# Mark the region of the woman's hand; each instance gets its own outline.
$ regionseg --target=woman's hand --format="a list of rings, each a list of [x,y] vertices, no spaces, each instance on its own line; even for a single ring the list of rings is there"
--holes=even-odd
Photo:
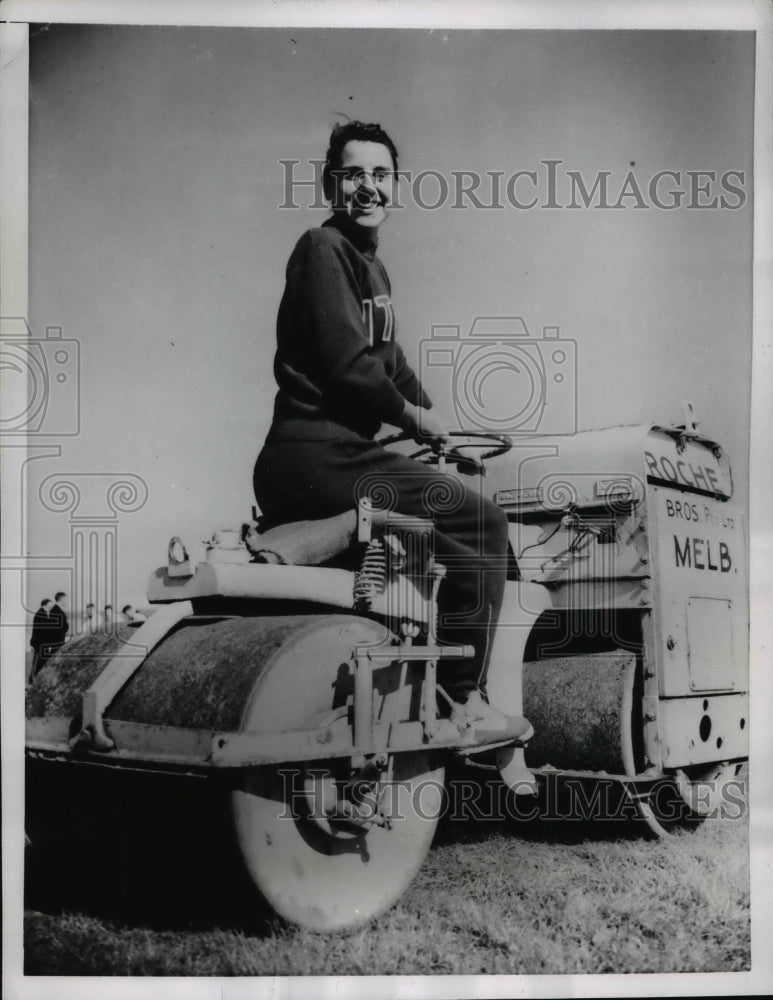
[[[399,425],[404,430],[421,443],[429,441],[433,444],[448,443],[450,439],[450,422],[440,411],[417,406],[406,401],[405,406]]]

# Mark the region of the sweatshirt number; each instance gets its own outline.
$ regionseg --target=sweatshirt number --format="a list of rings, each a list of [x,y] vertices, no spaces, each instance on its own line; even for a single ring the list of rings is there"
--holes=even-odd
[[[372,299],[368,298],[363,299],[363,316],[370,345],[374,346],[375,342],[374,321],[374,307],[384,312],[383,325],[382,342],[391,341],[394,327],[394,317],[392,304],[388,295],[381,294]]]

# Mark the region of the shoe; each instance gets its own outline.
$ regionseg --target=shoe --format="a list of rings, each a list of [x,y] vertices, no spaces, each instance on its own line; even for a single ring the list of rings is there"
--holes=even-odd
[[[531,725],[523,716],[507,716],[495,709],[485,701],[479,690],[473,690],[469,695],[466,703],[458,707],[454,714],[455,721],[465,724],[472,732],[476,743],[487,743],[509,741],[527,742],[535,734]]]

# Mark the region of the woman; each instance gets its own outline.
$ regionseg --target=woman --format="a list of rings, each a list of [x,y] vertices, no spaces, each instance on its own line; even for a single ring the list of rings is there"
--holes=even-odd
[[[433,518],[435,524],[434,555],[448,570],[440,590],[440,636],[444,642],[473,644],[475,660],[443,664],[438,680],[460,707],[460,714],[479,728],[495,731],[512,730],[513,722],[487,705],[481,694],[491,635],[501,607],[506,577],[507,523],[502,510],[464,487],[453,491],[459,500],[448,509],[428,509],[428,499],[439,476],[426,466],[382,447],[373,440],[383,422],[396,426],[422,442],[448,439],[448,421],[434,408],[398,346],[389,278],[376,253],[378,232],[389,211],[398,167],[397,149],[379,125],[351,122],[333,129],[323,174],[323,188],[333,214],[321,227],[306,231],[293,250],[287,267],[285,291],[279,308],[274,371],[278,386],[272,426],[254,469],[254,490],[263,515],[271,525],[306,519],[327,518],[354,508],[361,493],[374,484],[386,484],[399,514]],[[443,624],[444,613],[455,620]]]

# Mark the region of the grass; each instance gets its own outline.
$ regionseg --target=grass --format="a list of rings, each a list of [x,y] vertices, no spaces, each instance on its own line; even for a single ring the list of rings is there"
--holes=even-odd
[[[25,972],[29,975],[231,976],[296,975],[548,974],[743,971],[750,967],[748,832],[746,819],[709,820],[696,831],[679,833],[664,841],[645,840],[624,823],[584,826],[571,822],[507,824],[501,819],[483,822],[459,821],[443,825],[416,880],[394,908],[359,930],[345,934],[318,934],[286,926],[271,917],[254,918],[236,902],[240,886],[201,863],[211,854],[212,832],[204,832],[204,852],[191,841],[188,861],[176,834],[165,839],[161,828],[153,838],[157,857],[149,860],[146,851],[96,864],[95,886],[84,892],[82,875],[58,885],[46,876],[43,890],[32,864],[25,927]],[[165,792],[165,801],[189,832],[202,824],[202,813]],[[148,822],[147,797],[139,815],[120,814],[119,823]],[[98,838],[110,844],[116,830],[105,824]],[[93,849],[76,830],[76,838],[93,859]],[[176,884],[173,858],[181,862]]]

